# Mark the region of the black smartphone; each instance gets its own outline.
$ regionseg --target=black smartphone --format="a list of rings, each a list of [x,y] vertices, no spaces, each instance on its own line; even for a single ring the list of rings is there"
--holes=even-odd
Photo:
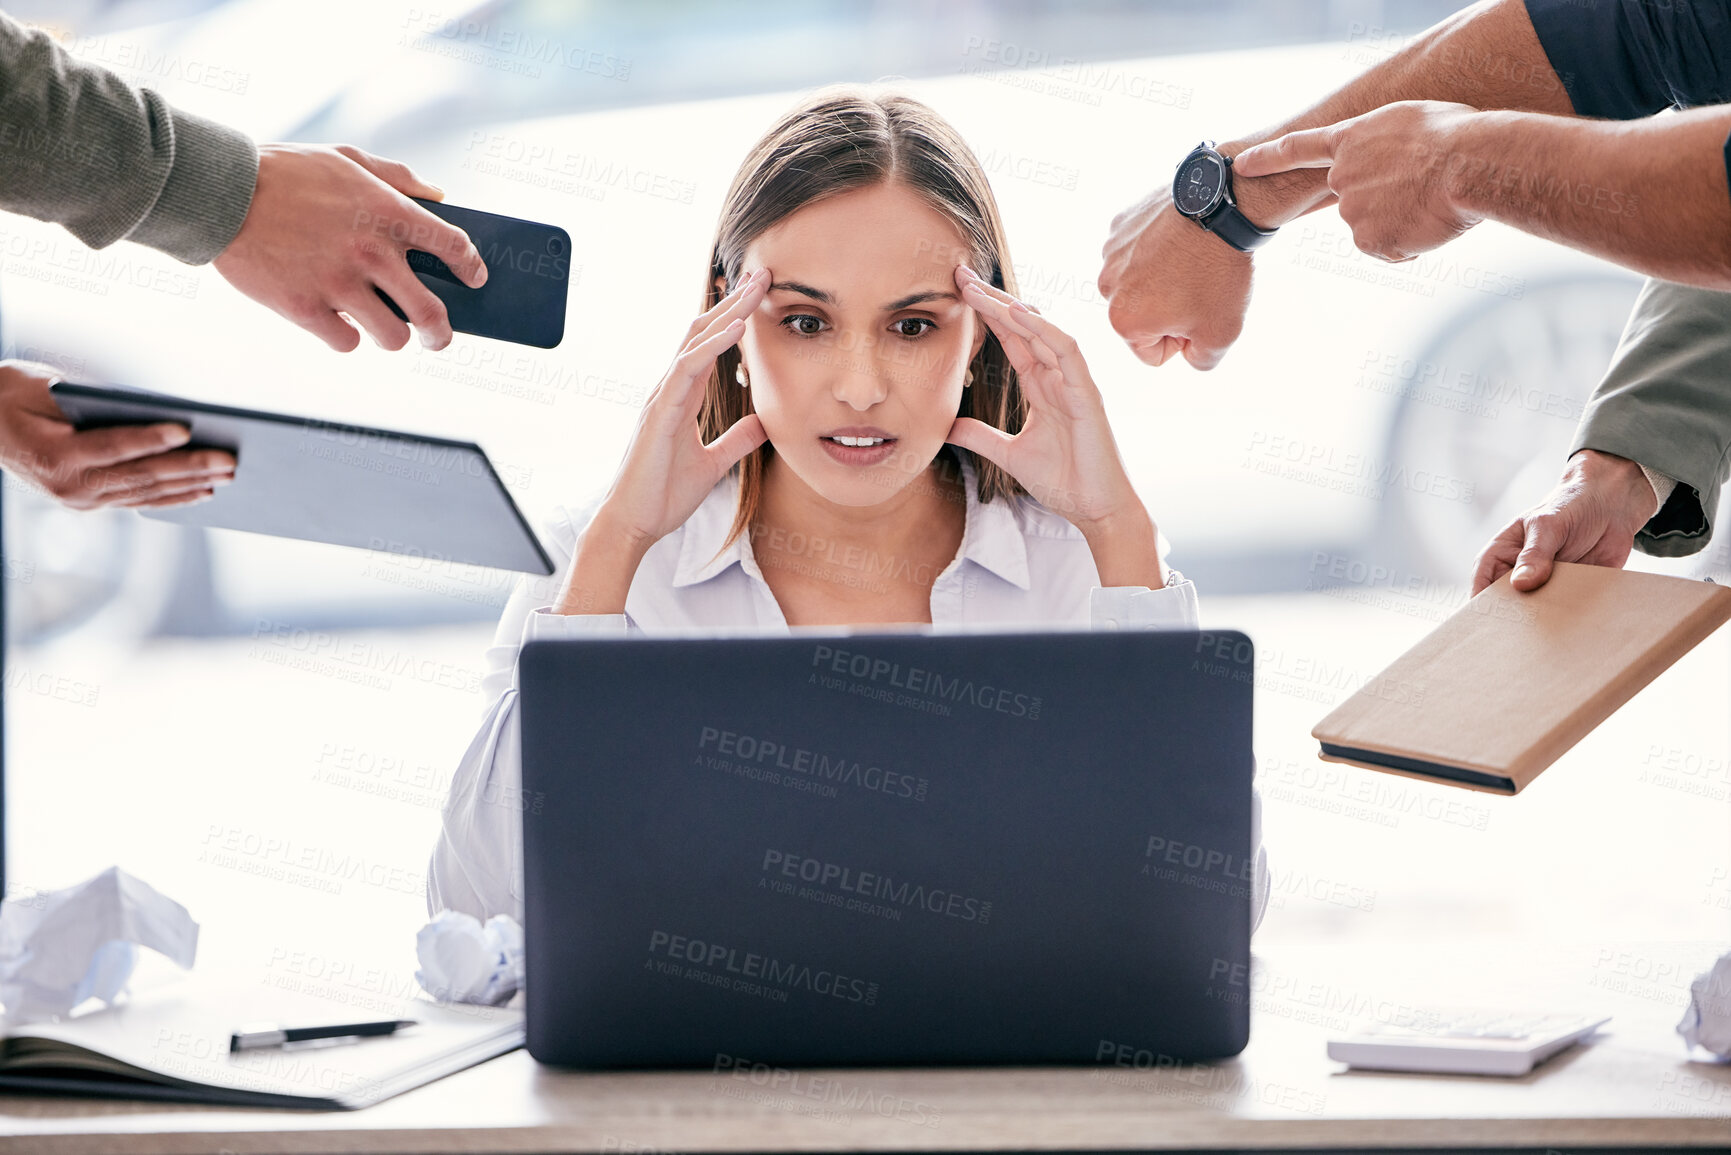
[[[444,302],[454,331],[543,348],[553,348],[562,341],[571,268],[571,244],[568,232],[556,226],[499,215],[415,197],[416,203],[467,233],[488,268],[488,280],[477,290],[464,285],[439,256],[420,250],[409,250],[406,258],[419,280]],[[378,294],[400,319],[408,318],[382,289]]]

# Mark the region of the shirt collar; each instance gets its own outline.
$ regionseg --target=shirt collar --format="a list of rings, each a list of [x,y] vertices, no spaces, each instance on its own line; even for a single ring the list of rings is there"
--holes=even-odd
[[[976,472],[969,455],[957,454],[961,462],[966,503],[964,538],[958,554],[961,559],[973,562],[1022,590],[1028,590],[1031,584],[1026,543],[1016,509],[1020,497],[1000,497],[988,503],[978,501]]]
[[[748,526],[729,544],[726,540],[737,510],[738,476],[731,472],[714,487],[684,525],[681,548],[673,580],[673,587],[681,588],[707,581],[736,563],[744,565],[750,573],[756,568],[750,549]]]
[[[737,510],[738,476],[731,473],[713,488],[686,523],[672,585],[679,589],[712,579],[737,562],[749,573],[758,573],[748,528],[723,547]],[[1019,498],[1001,498],[985,504],[978,500],[976,471],[967,456],[960,455],[965,505],[964,536],[957,557],[972,562],[1024,591],[1031,586],[1026,542],[1014,507]]]

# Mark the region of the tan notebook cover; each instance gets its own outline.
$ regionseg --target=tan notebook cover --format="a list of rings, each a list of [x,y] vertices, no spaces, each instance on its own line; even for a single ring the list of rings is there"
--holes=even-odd
[[[1515,794],[1653,679],[1731,617],[1731,586],[1582,564],[1558,563],[1549,582],[1529,594],[1513,591],[1507,574],[1474,598],[1320,722],[1311,733],[1322,745],[1321,758],[1497,793]]]

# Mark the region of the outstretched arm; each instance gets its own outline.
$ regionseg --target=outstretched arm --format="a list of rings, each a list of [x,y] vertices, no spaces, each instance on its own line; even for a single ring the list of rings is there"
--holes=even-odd
[[[1723,151],[1731,128],[1731,107],[1717,106],[1631,122],[1601,121],[1515,113],[1480,113],[1466,118],[1454,140],[1447,193],[1463,215],[1495,220],[1605,258],[1660,279],[1708,288],[1731,289],[1731,194]]]
[[[1719,106],[1626,122],[1504,111],[1480,112],[1463,105],[1403,101],[1325,128],[1303,130],[1240,153],[1234,171],[1250,177],[1308,170],[1323,174],[1361,251],[1398,262],[1435,248],[1488,218],[1663,279],[1708,288],[1731,289],[1731,196],[1723,150],[1731,127],[1731,107]]]
[[[1463,10],[1420,34],[1402,48],[1321,101],[1277,125],[1220,146],[1228,156],[1297,131],[1326,127],[1400,101],[1430,101],[1467,105],[1476,109],[1571,115],[1574,111],[1562,80],[1552,68],[1523,0],[1491,0]],[[1250,218],[1266,229],[1333,202],[1325,169],[1264,175],[1236,172],[1245,178],[1235,186]],[[1267,221],[1255,215],[1260,208]]]
[[[443,197],[404,166],[345,146],[255,145],[244,133],[174,108],[153,90],[136,88],[108,69],[79,60],[46,35],[0,13],[0,210],[61,224],[92,249],[125,239],[151,247],[189,264],[210,263],[242,292],[345,352],[360,343],[347,315],[387,349],[406,345],[410,329],[380,301],[374,287],[385,290],[403,309],[427,346],[442,349],[452,336],[444,305],[414,277],[405,260],[409,248],[434,252],[471,288],[484,283],[486,267],[466,235],[408,199]]]
[[[1109,302],[1111,322],[1141,359],[1156,366],[1179,352],[1197,368],[1213,368],[1237,338],[1249,302],[1252,258],[1179,216],[1172,207],[1169,188],[1163,186],[1113,220],[1098,287]],[[1553,114],[1571,114],[1570,97],[1549,61],[1522,0],[1486,0],[1439,23],[1325,99],[1279,123],[1219,145],[1232,158],[1252,146],[1296,131],[1330,125],[1400,100],[1425,100]],[[1325,171],[1304,169],[1234,180],[1235,194],[1246,217],[1263,228],[1276,227],[1333,202]]]

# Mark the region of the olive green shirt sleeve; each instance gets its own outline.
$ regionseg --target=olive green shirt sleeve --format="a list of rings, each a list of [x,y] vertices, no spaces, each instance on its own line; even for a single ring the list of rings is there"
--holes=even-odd
[[[1587,403],[1570,452],[1592,449],[1625,457],[1679,482],[1664,505],[1636,536],[1636,547],[1651,555],[1673,557],[1695,554],[1708,544],[1721,487],[1731,466],[1731,294],[1649,279],[1640,294],[1609,369]]]
[[[257,178],[258,150],[247,136],[217,123],[172,108],[157,92],[133,87],[114,73],[71,56],[50,37],[0,13],[0,209],[63,225],[87,246],[100,249],[122,238],[152,247],[191,265],[208,262],[222,252],[237,233],[249,209]]]

